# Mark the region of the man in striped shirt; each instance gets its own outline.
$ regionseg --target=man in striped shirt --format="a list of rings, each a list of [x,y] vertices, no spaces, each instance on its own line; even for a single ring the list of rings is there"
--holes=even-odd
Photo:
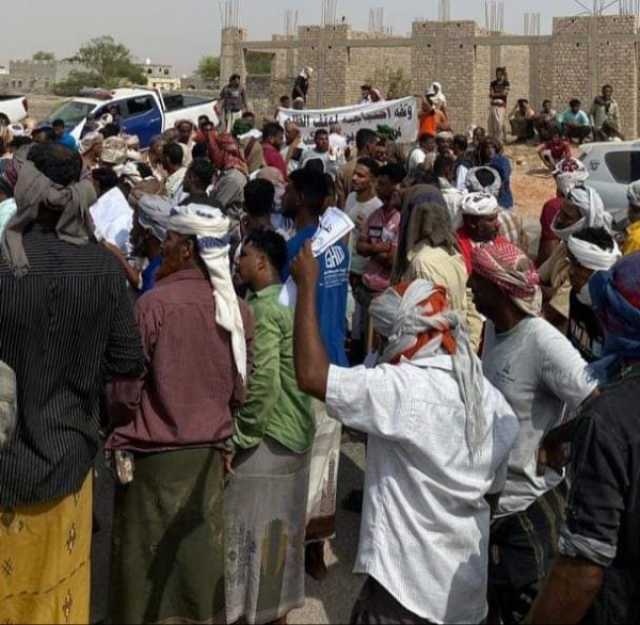
[[[99,445],[100,397],[106,377],[114,375],[139,375],[143,368],[143,355],[123,272],[114,255],[94,242],[85,215],[96,197],[91,180],[80,181],[82,162],[80,155],[60,145],[39,145],[17,153],[11,166],[16,182],[14,192],[18,210],[5,231],[0,262],[0,358],[16,372],[18,393],[18,424],[14,436],[0,454],[0,551],[5,572],[0,590],[0,622],[89,622],[90,551],[92,528],[92,469]]]

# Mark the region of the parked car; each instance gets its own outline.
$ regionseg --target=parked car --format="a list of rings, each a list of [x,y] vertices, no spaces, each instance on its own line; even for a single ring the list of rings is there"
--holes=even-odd
[[[82,96],[66,101],[49,115],[46,121],[50,123],[57,119],[63,120],[67,131],[79,141],[83,135],[88,122],[98,120],[106,113],[110,113],[126,133],[139,136],[141,149],[147,149],[153,137],[174,126],[177,121],[185,119],[196,124],[199,117],[205,114],[217,126],[218,120],[215,109],[216,100],[193,95],[174,93],[165,94],[155,89],[135,88],[131,89],[118,89],[111,91],[95,89],[82,91]]]
[[[640,141],[595,143],[583,145],[580,157],[589,172],[589,177],[586,184],[598,191],[607,210],[612,213],[616,229],[621,229],[627,226],[628,218],[627,186],[640,178]]]
[[[28,116],[28,99],[24,96],[4,95],[0,95],[0,114],[4,114],[8,117],[11,123],[16,123],[20,122]]]

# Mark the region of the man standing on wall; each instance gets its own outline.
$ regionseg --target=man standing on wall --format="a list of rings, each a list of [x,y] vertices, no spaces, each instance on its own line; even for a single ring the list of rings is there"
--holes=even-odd
[[[238,74],[233,74],[230,78],[229,84],[224,87],[221,92],[220,97],[223,121],[226,133],[231,131],[235,122],[242,117],[242,113],[248,109],[245,88],[241,84],[241,76]]]

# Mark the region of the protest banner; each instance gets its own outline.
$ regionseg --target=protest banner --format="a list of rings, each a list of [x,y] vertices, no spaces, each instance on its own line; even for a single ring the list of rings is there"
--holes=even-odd
[[[418,127],[419,103],[414,96],[401,99],[329,109],[307,109],[303,110],[285,109],[279,109],[278,118],[279,123],[283,125],[289,121],[294,122],[300,129],[305,144],[313,144],[315,132],[322,128],[328,131],[333,124],[340,125],[343,134],[349,144],[355,144],[356,133],[363,128],[367,128],[377,131],[383,130],[391,138],[400,143],[411,143],[417,140]]]

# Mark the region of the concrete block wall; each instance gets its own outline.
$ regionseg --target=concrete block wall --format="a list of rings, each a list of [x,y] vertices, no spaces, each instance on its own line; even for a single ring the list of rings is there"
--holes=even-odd
[[[583,17],[554,18],[553,34],[535,39],[522,37],[522,43],[512,40],[503,45],[496,33],[487,33],[472,21],[414,22],[409,38],[397,38],[391,46],[375,46],[386,35],[353,31],[347,23],[334,26],[303,26],[298,29],[296,49],[279,49],[273,45],[268,49],[274,54],[270,94],[274,105],[280,95],[290,92],[295,76],[303,66],[310,66],[317,70],[311,82],[308,101],[310,107],[340,106],[358,101],[361,84],[391,69],[405,68],[411,80],[413,93],[423,93],[433,81],[441,82],[447,96],[452,124],[456,130],[463,131],[471,124],[486,125],[489,111],[489,83],[493,79],[496,65],[507,65],[511,84],[510,107],[521,97],[527,97],[537,110],[545,98],[551,99],[556,109],[563,111],[571,97],[580,98],[586,111],[605,83],[611,83],[621,108],[624,132],[631,137],[636,137],[640,123],[640,64],[638,60],[639,24],[636,16],[605,16],[595,19]],[[224,83],[233,71],[246,75],[242,45],[247,33],[241,29],[226,29],[222,35],[222,77]],[[361,47],[360,41],[372,40],[371,46]],[[349,41],[359,41],[359,46],[350,46]],[[282,39],[275,36],[272,43]]]
[[[247,40],[247,31],[244,29],[228,28],[222,31],[221,39],[220,74],[221,84],[226,86],[231,75],[237,73],[241,75],[243,82],[246,78],[246,71],[245,56],[242,47],[242,42]]]
[[[493,78],[493,73],[492,50],[490,46],[476,44],[475,51],[475,59],[473,81],[473,119],[472,124],[486,128],[488,128],[488,124],[490,105],[490,83]],[[460,131],[467,131],[468,125],[467,128],[461,128]]]

